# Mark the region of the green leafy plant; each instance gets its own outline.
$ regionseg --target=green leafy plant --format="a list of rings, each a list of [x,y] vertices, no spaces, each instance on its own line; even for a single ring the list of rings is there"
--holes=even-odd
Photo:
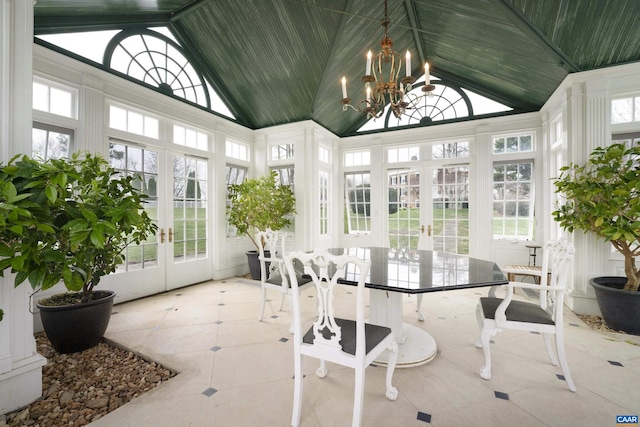
[[[14,283],[15,287],[28,280],[33,290],[45,290],[62,281],[68,291],[79,293],[78,302],[90,301],[93,290],[103,276],[112,273],[123,260],[124,249],[131,244],[140,243],[155,233],[157,227],[143,209],[146,196],[137,189],[133,177],[122,175],[109,165],[108,161],[99,155],[74,153],[70,159],[52,159],[42,162],[23,156],[16,156],[5,166],[0,166],[0,277],[7,269],[16,274]]]
[[[264,231],[268,228],[276,231],[291,225],[291,215],[295,213],[295,197],[290,187],[278,184],[276,171],[272,171],[269,175],[252,179],[247,179],[242,184],[229,185],[227,212],[229,224],[235,227],[238,233],[248,235],[256,247],[264,242],[256,242],[253,234],[258,231]]]
[[[636,258],[640,253],[640,143],[628,148],[623,144],[613,144],[605,148],[598,147],[591,153],[587,162],[583,165],[572,164],[561,169],[561,174],[554,182],[556,192],[564,195],[553,214],[555,220],[559,222],[561,227],[571,232],[578,230],[594,233],[608,241],[624,256],[625,272],[627,280],[624,290],[638,291],[640,284],[640,272],[636,266]]]

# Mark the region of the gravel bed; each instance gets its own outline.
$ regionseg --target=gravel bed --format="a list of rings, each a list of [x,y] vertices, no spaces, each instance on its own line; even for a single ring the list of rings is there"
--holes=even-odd
[[[42,370],[43,378],[43,394],[42,398],[19,410],[0,416],[0,427],[15,426],[51,427],[56,426],[74,427],[83,426],[101,417],[173,377],[176,373],[154,362],[148,361],[130,351],[115,347],[103,342],[92,348],[79,353],[67,354],[59,354],[53,349],[44,333],[37,333],[36,337],[37,351],[48,360]]]

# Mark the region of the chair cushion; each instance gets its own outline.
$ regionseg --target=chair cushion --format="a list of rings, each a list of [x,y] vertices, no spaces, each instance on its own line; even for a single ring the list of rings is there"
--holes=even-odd
[[[342,337],[340,343],[343,351],[351,355],[355,355],[356,349],[356,322],[352,320],[335,318],[336,324],[341,327]],[[366,353],[368,353],[391,333],[391,329],[387,327],[365,323],[365,343]],[[303,338],[304,344],[313,344],[314,338],[313,325],[306,333]],[[327,327],[321,332],[326,339],[331,339],[331,334]]]
[[[282,285],[282,277],[277,273],[270,275],[270,277],[266,280],[266,283],[272,284],[280,286]],[[309,277],[307,276],[303,276],[300,272],[300,274],[296,274],[298,285],[300,287],[312,281],[313,280]]]
[[[532,323],[553,325],[554,322],[549,313],[544,310],[537,304],[530,303],[512,300],[506,310],[506,317],[508,321]],[[491,319],[495,319],[495,312],[503,299],[490,297],[481,297],[480,302],[485,318]]]

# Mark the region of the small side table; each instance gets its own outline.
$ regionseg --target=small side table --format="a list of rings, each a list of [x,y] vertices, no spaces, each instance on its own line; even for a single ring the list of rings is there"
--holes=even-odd
[[[507,276],[507,280],[511,281],[515,281],[515,275],[526,276],[530,276],[534,278],[535,283],[540,283],[540,278],[542,274],[542,267],[540,266],[511,265],[507,265],[502,268],[502,270]]]
[[[536,262],[537,250],[541,248],[541,246],[537,245],[526,245],[526,246],[529,250],[529,260],[528,265],[531,266],[536,266]]]

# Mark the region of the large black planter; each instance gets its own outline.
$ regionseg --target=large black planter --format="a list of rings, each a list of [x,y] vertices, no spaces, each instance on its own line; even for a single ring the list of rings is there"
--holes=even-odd
[[[59,353],[72,353],[82,351],[95,346],[100,342],[107,328],[112,311],[115,292],[111,291],[94,291],[95,300],[85,303],[61,306],[49,306],[37,304],[45,332],[54,349]]]
[[[636,335],[640,335],[640,292],[627,291],[623,290],[626,281],[626,277],[609,276],[592,278],[589,282],[594,288],[598,304],[604,320],[609,327],[613,329]]]
[[[261,280],[261,274],[260,261],[258,257],[260,252],[254,250],[252,251],[247,251],[246,253],[248,260],[249,268],[251,276],[253,280]],[[265,257],[270,257],[270,251],[265,251]],[[268,273],[270,262],[266,262],[266,269]]]

